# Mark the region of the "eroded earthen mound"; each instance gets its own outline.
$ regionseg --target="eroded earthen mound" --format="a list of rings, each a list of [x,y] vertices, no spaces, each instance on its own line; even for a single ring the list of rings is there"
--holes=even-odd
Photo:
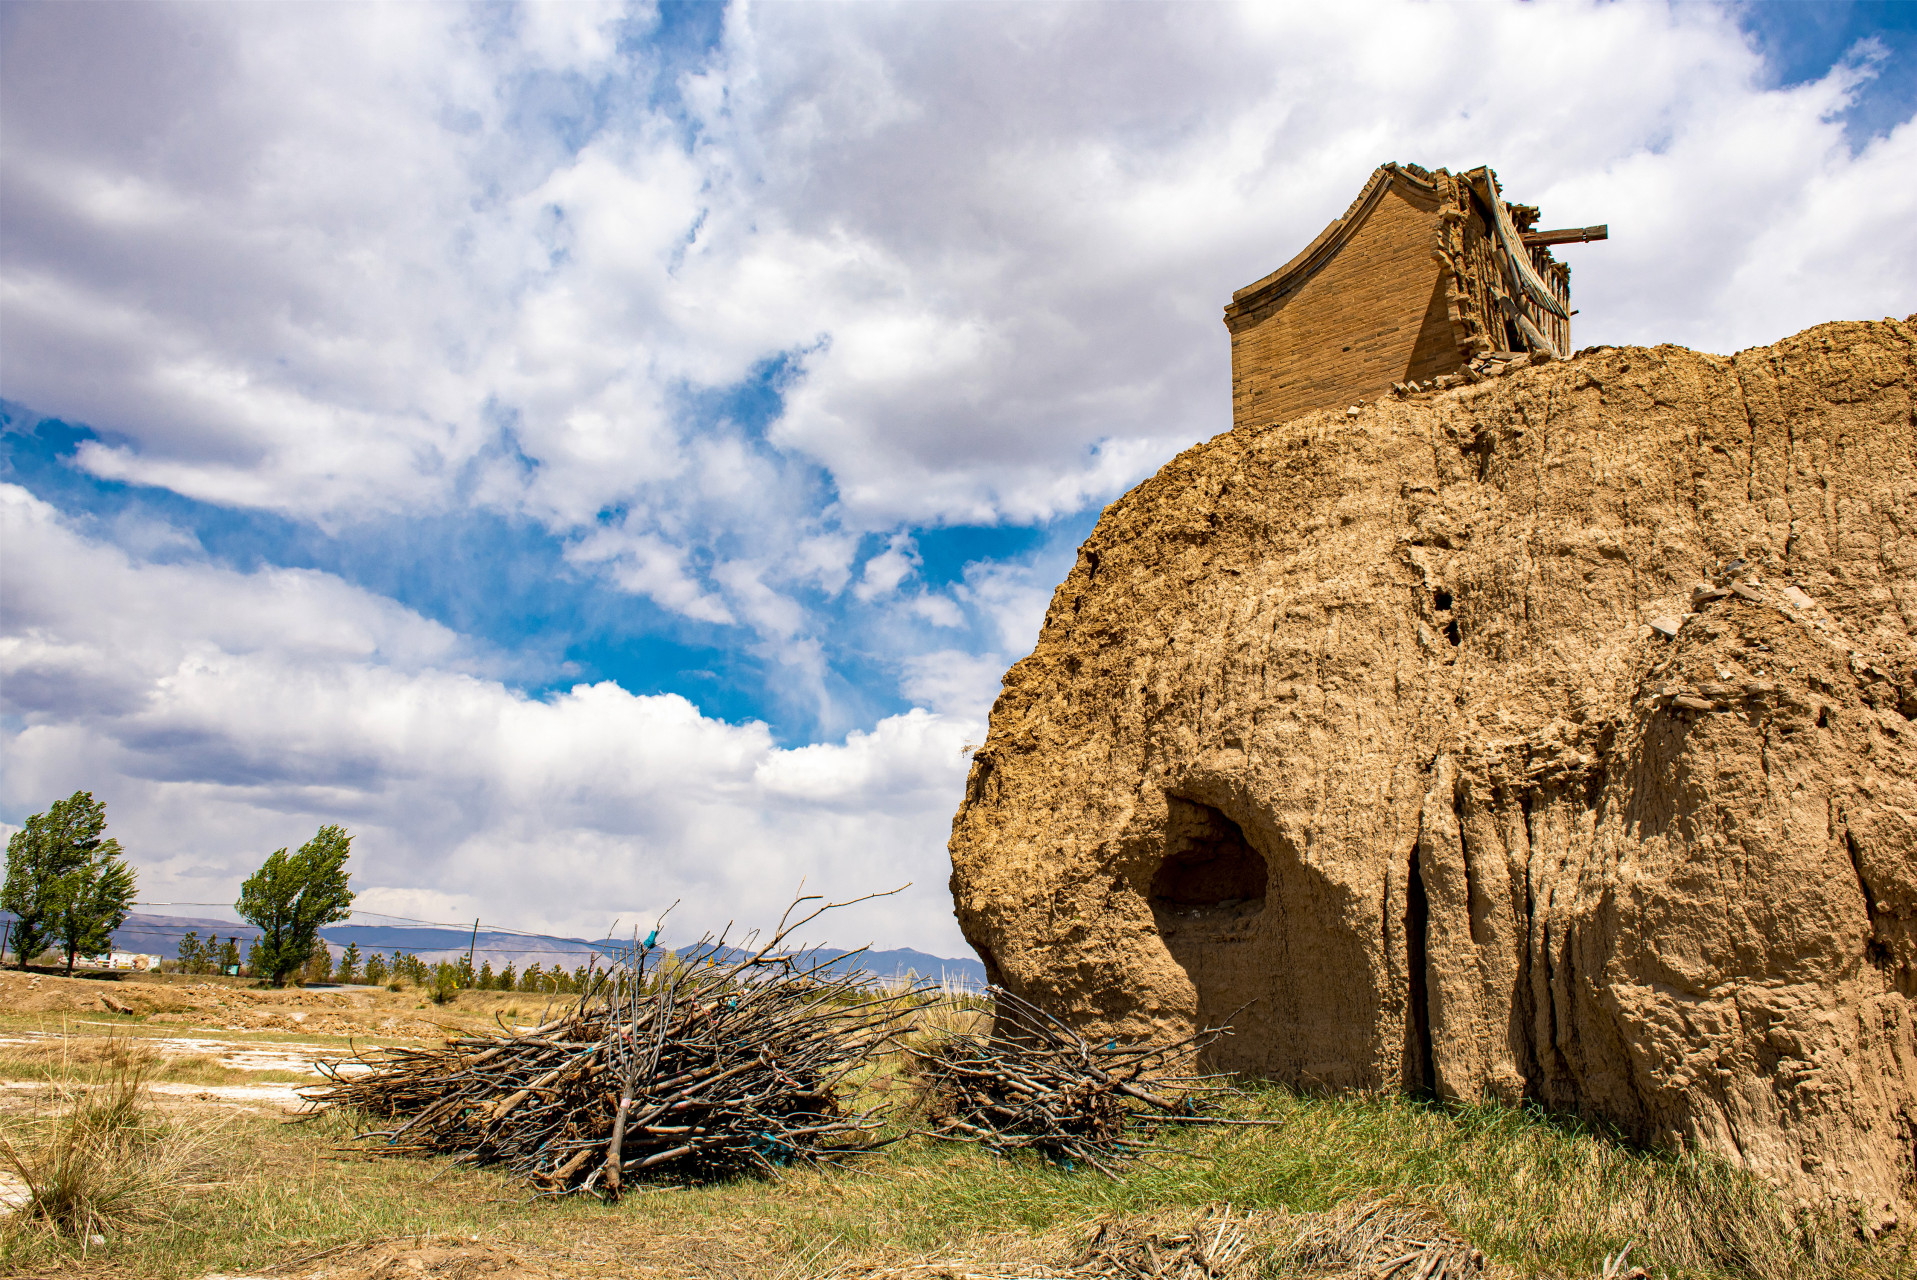
[[[1054,599],[1035,652],[1009,672],[953,828],[953,886],[959,920],[995,980],[1100,1033],[1184,1035],[1194,1023],[1236,1017],[1218,1064],[1306,1086],[1431,1089],[1443,1097],[1525,1099],[1611,1121],[1645,1142],[1715,1151],[1800,1192],[1901,1207],[1911,1198],[1917,1107],[1917,435],[1912,322],[1834,323],[1728,359],[1677,348],[1603,349],[1471,386],[1231,432],[1189,450],[1107,510]]]

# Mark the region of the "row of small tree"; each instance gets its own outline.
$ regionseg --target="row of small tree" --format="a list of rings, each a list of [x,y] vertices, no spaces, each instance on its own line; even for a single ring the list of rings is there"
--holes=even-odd
[[[243,966],[237,937],[229,937],[223,944],[216,935],[202,939],[197,931],[188,931],[180,939],[177,950],[179,972],[188,974],[237,973]]]
[[[345,867],[353,837],[338,825],[326,825],[296,851],[276,850],[242,886],[235,910],[260,931],[241,958],[238,939],[184,933],[178,947],[178,968],[187,974],[240,974],[282,986],[295,975],[307,983],[333,981],[379,985],[400,979],[442,994],[466,989],[576,995],[586,983],[589,969],[533,964],[519,972],[511,962],[496,972],[488,960],[475,973],[468,958],[429,964],[407,951],[362,956],[356,943],[349,943],[336,962],[318,930],[350,917],[353,897]],[[0,907],[14,913],[11,942],[22,968],[57,941],[71,974],[76,957],[110,951],[113,931],[123,924],[134,902],[136,878],[117,840],[105,836],[105,806],[88,792],[79,791],[29,819],[8,841],[5,885],[0,890]]]

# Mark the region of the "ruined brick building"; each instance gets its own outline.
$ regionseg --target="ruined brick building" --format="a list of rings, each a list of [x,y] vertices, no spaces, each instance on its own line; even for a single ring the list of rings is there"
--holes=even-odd
[[[1536,232],[1537,208],[1504,202],[1494,172],[1486,166],[1459,174],[1394,163],[1378,167],[1351,206],[1299,254],[1272,274],[1236,292],[1224,315],[1232,340],[1234,426],[1267,426],[1309,411],[1373,398],[1397,383],[1419,382],[1458,371],[1472,363],[1535,352],[1561,357],[1570,353],[1569,268],[1552,257],[1549,245],[1605,239],[1605,227]]]

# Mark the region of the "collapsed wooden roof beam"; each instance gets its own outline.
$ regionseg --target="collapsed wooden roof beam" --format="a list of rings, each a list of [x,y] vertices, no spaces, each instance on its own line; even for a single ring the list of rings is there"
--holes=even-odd
[[[1521,233],[1521,239],[1526,247],[1535,247],[1608,240],[1608,223],[1593,226]]]
[[[1522,242],[1501,194],[1495,174],[1488,166],[1482,166],[1466,175],[1486,209],[1492,232],[1507,258],[1519,291],[1541,310],[1557,317],[1568,318],[1563,308],[1522,249]]]

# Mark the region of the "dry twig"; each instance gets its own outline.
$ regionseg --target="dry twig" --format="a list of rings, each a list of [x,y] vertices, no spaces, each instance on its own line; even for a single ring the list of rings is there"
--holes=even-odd
[[[764,945],[729,948],[721,934],[647,972],[647,951],[636,945],[591,976],[575,1007],[527,1032],[451,1038],[441,1049],[386,1049],[351,1060],[369,1069],[348,1075],[339,1063],[325,1064],[331,1083],[316,1103],[355,1109],[376,1120],[359,1134],[390,1152],[453,1154],[466,1163],[504,1163],[545,1195],[592,1191],[614,1200],[632,1178],[664,1174],[703,1176],[836,1158],[881,1147],[879,1114],[847,1109],[840,1087],[912,1013],[929,987],[874,995],[844,959],[812,965],[778,951],[793,932],[842,902],[793,915],[818,898],[799,898]]]
[[[1111,1041],[1099,1049],[1036,1005],[994,986],[995,1019],[991,1036],[952,1033],[924,1049],[906,1047],[932,1080],[934,1095],[931,1137],[975,1143],[1000,1153],[1029,1148],[1071,1168],[1078,1160],[1114,1179],[1118,1164],[1153,1149],[1149,1132],[1160,1124],[1266,1125],[1276,1122],[1230,1119],[1202,1113],[1201,1103],[1217,1094],[1236,1092],[1213,1077],[1188,1074],[1180,1065],[1229,1028],[1213,1028],[1165,1045]]]

